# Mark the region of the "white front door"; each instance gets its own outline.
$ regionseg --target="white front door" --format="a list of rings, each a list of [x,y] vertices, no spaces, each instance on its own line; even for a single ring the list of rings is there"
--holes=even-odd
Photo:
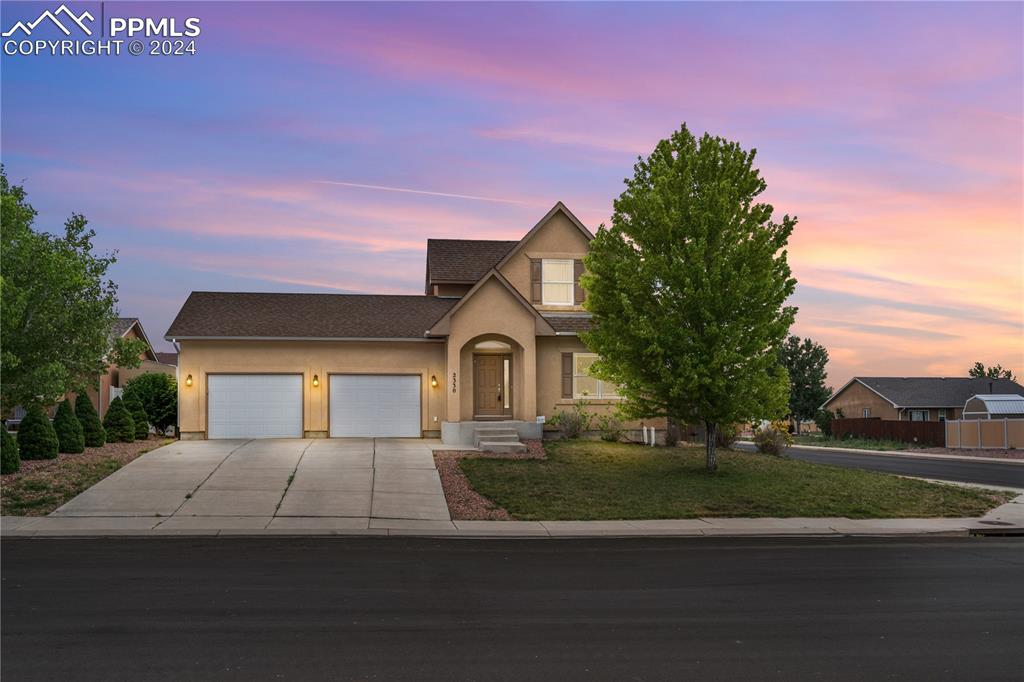
[[[330,437],[421,437],[420,375],[368,375],[336,374],[330,376]]]
[[[221,438],[258,438],[303,437],[303,375],[283,374],[215,374],[207,376],[208,414],[207,437],[212,439]]]

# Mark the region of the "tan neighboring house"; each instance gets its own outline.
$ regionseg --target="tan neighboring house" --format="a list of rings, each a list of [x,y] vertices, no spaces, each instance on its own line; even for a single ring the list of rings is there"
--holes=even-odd
[[[110,336],[112,341],[117,338],[139,339],[145,343],[145,349],[140,355],[140,366],[136,368],[123,368],[113,364],[108,365],[106,373],[99,377],[99,390],[90,389],[86,392],[102,419],[112,399],[120,394],[128,380],[143,373],[152,372],[162,372],[174,375],[176,370],[174,366],[165,364],[159,360],[138,318],[117,318],[112,328]]]
[[[536,437],[556,410],[570,408],[576,398],[587,397],[595,414],[616,406],[615,388],[588,375],[593,358],[576,334],[588,328],[590,316],[583,309],[579,278],[592,234],[560,201],[519,241],[428,239],[424,295],[374,295],[192,292],[165,336],[178,347],[180,433],[185,438],[317,437],[440,437],[448,444],[472,443],[477,427],[496,424],[517,430],[521,437]]]
[[[877,418],[886,420],[939,421],[952,420],[961,418],[965,403],[976,394],[1005,394],[1024,393],[1024,387],[1008,379],[969,378],[965,377],[854,377],[830,397],[821,407],[825,410],[835,413],[840,410],[845,418]]]

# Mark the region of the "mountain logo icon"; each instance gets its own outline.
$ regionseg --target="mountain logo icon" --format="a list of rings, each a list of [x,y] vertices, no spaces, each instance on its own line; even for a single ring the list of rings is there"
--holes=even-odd
[[[72,33],[58,17],[62,14],[65,21],[69,22],[76,26],[87,35],[92,35],[92,30],[84,23],[85,19],[90,22],[94,21],[94,16],[87,11],[78,16],[65,5],[63,4],[55,11],[46,10],[33,21],[26,23],[18,20],[9,30],[2,33],[2,37],[10,37],[20,30],[26,36],[30,36],[33,30],[47,19],[61,31],[69,37]]]

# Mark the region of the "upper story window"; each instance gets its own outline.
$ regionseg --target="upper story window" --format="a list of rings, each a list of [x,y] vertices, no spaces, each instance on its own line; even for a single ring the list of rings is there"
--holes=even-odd
[[[574,261],[570,259],[543,259],[541,264],[542,292],[542,304],[547,305],[557,305],[570,306],[574,305]]]

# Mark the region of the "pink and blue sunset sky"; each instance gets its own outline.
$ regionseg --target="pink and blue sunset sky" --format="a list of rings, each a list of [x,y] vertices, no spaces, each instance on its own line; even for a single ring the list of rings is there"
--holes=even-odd
[[[24,182],[41,227],[55,232],[70,212],[83,212],[97,231],[99,247],[121,252],[114,270],[124,316],[139,316],[156,346],[190,290],[307,291],[421,293],[427,237],[518,239],[559,199],[593,229],[606,220],[635,159],[682,123],[755,147],[773,206],[800,219],[789,248],[800,310],[793,332],[826,344],[831,356],[829,383],[836,387],[853,375],[963,375],[975,359],[1024,371],[1024,111],[1024,5],[1018,3],[552,4],[106,3],[121,14],[202,18],[197,55],[170,57],[2,57],[2,160],[12,181]],[[37,16],[42,4],[3,2],[2,26]],[[67,3],[98,15],[99,3]]]

